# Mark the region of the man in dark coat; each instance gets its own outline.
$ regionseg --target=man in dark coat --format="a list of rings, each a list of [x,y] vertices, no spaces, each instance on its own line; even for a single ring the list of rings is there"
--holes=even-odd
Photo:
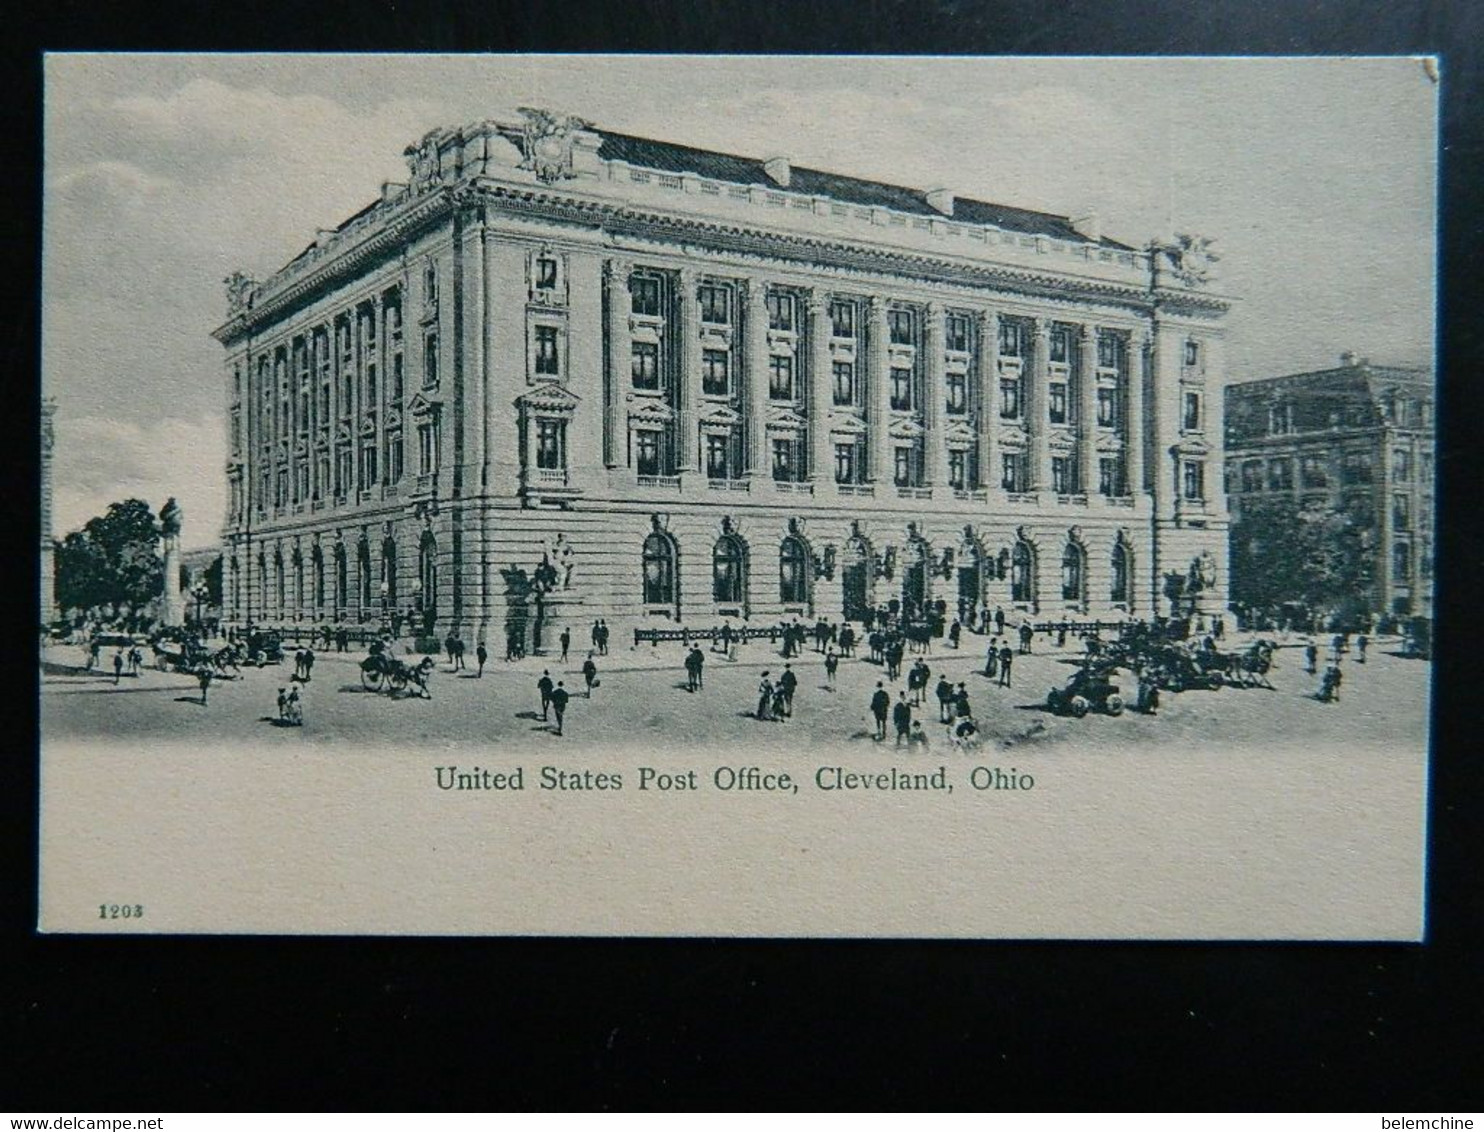
[[[597,673],[597,667],[590,652],[585,661],[582,670],[585,682],[585,688],[586,698],[591,699],[593,688],[598,684]]]
[[[791,665],[787,664],[779,679],[779,685],[782,692],[784,712],[787,716],[791,716],[794,696],[798,683],[797,675],[791,671]]]
[[[1001,649],[999,659],[999,687],[1011,687],[1011,670],[1014,657],[1014,652],[1007,643]]]
[[[559,736],[563,735],[564,722],[564,715],[569,702],[570,695],[565,688],[564,683],[559,681],[556,687],[552,692],[550,703],[555,715],[556,727],[555,734]]]
[[[564,628],[559,638],[561,650],[561,660],[564,664],[567,660],[571,640],[571,632],[569,628]]]
[[[935,694],[940,706],[940,722],[947,723],[951,721],[950,706],[953,699],[953,688],[946,675],[942,675],[935,689]]]
[[[545,721],[548,717],[548,709],[551,702],[554,690],[554,684],[547,670],[543,670],[543,675],[537,682],[538,691],[540,696],[542,717]]]
[[[476,645],[477,677],[482,677],[482,672],[488,658],[488,652],[483,640]]]
[[[892,710],[892,718],[896,734],[896,746],[900,746],[909,741],[912,721],[912,709],[906,698],[906,692],[900,692],[898,700]]]
[[[875,739],[882,742],[886,736],[886,724],[891,705],[889,693],[884,689],[883,683],[878,681],[870,703],[871,710],[875,723]]]

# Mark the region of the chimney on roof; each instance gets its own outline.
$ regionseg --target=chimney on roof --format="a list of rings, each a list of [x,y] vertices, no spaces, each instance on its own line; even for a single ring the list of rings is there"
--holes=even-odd
[[[927,191],[925,197],[927,204],[942,215],[950,217],[953,215],[955,199],[952,191],[945,188],[935,188]]]
[[[1340,355],[1340,361],[1342,366],[1347,367],[1354,367],[1360,360],[1355,352],[1347,350]]]
[[[789,159],[785,157],[774,157],[765,161],[763,167],[766,175],[780,187],[789,187],[791,169]]]
[[[1092,211],[1081,216],[1072,218],[1070,222],[1074,230],[1088,240],[1095,243],[1101,242],[1102,232],[1100,216],[1098,212]]]

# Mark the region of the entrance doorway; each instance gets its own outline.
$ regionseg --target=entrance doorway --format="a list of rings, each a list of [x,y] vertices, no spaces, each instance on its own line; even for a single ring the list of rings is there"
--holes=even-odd
[[[844,565],[842,574],[843,592],[843,615],[846,620],[861,620],[869,608],[868,579],[869,563],[865,561],[858,561]]]
[[[910,620],[920,619],[925,611],[925,605],[927,598],[927,563],[920,558],[906,567],[903,573],[903,615]]]

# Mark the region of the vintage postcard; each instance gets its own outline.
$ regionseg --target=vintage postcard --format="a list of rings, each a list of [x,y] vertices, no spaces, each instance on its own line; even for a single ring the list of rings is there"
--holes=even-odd
[[[816,936],[1414,940],[1423,937],[1434,469],[1437,60],[1413,58],[1149,59],[59,55],[46,60],[39,926],[46,932]]]

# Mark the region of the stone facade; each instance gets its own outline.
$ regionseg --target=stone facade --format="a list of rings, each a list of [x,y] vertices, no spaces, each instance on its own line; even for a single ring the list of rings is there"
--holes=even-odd
[[[266,280],[228,279],[229,320],[214,333],[226,349],[230,508],[224,531],[226,620],[236,624],[378,622],[396,610],[421,630],[498,644],[511,629],[544,648],[562,624],[657,625],[836,617],[869,603],[967,600],[1053,618],[1165,613],[1164,575],[1200,576],[1199,608],[1212,615],[1226,608],[1226,526],[1219,419],[1225,299],[1208,291],[1206,242],[1188,239],[1138,250],[1102,236],[1094,217],[1079,221],[927,192],[609,133],[572,118],[530,112],[429,134],[408,150],[410,182],[385,185],[379,199]]]
[[[1225,397],[1226,483],[1234,515],[1247,502],[1281,501],[1293,508],[1352,512],[1374,533],[1372,612],[1431,616],[1434,525],[1433,456],[1435,435],[1433,373],[1423,366],[1381,366],[1347,353],[1337,367],[1229,385]]]

